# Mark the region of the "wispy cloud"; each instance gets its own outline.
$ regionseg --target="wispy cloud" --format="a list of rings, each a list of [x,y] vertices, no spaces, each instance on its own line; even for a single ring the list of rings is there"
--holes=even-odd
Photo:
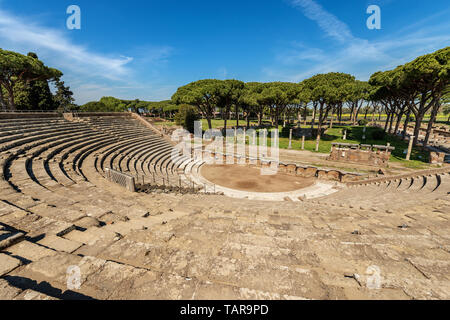
[[[277,79],[278,80],[298,82],[317,73],[337,72],[345,72],[353,74],[360,79],[367,80],[374,71],[393,68],[410,60],[422,54],[428,53],[450,44],[450,33],[444,31],[450,29],[448,22],[432,27],[428,26],[424,27],[422,25],[434,19],[426,18],[415,24],[413,28],[407,28],[394,34],[390,34],[388,38],[380,38],[372,41],[356,37],[352,33],[348,25],[328,11],[314,0],[291,0],[291,5],[299,10],[309,19],[315,22],[325,35],[334,40],[333,50],[327,50],[311,47],[294,42],[286,48],[278,48],[275,57],[275,65],[263,68],[263,72],[266,76],[266,81]],[[411,29],[415,30],[411,33],[407,33]]]
[[[110,57],[97,53],[93,52],[82,46],[74,44],[66,34],[21,19],[7,12],[0,9],[0,39],[4,42],[26,49],[38,49],[47,52],[59,61],[62,67],[70,69],[77,72],[88,72],[92,75],[95,75],[112,79],[116,79],[128,73],[127,64],[133,60],[131,57],[122,56],[114,57]]]
[[[349,28],[346,24],[341,21],[334,15],[325,10],[321,5],[316,2],[312,0],[293,0],[292,3],[293,6],[301,9],[305,16],[311,20],[315,21],[319,26],[325,33],[327,35],[341,42],[345,42],[353,39],[354,38]]]
[[[153,79],[157,82],[162,79],[157,69],[167,64],[174,50],[169,46],[143,45],[128,50],[134,57],[127,56],[130,54],[110,53],[106,54],[97,52],[88,47],[77,44],[71,39],[70,31],[61,31],[30,22],[26,17],[19,17],[9,12],[0,9],[0,48],[20,52],[24,54],[30,51],[37,52],[40,58],[48,65],[60,69],[65,75],[64,79],[74,93],[77,103],[82,104],[89,101],[97,100],[105,95],[112,95],[128,99],[138,98],[151,100],[164,99],[170,96],[169,88],[164,84],[153,83]]]

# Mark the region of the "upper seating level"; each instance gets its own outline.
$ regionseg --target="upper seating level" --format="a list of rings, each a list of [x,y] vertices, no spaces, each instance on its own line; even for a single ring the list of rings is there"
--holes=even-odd
[[[31,119],[24,121],[0,121],[0,236],[11,242],[0,242],[0,258],[9,268],[0,270],[0,299],[7,293],[16,298],[46,294],[52,298],[141,299],[270,299],[403,298],[450,298],[448,252],[448,175],[442,174],[368,186],[357,186],[335,193],[336,197],[298,203],[254,201],[230,199],[215,195],[132,194],[104,180],[104,170],[109,167],[150,179],[184,176],[197,165],[187,158],[172,159],[171,145],[132,117],[75,118],[76,121]],[[364,287],[366,268],[371,265],[378,265],[383,273],[383,287],[379,290],[370,290]],[[84,276],[81,288],[77,292],[67,290],[66,277],[67,267],[79,265]]]

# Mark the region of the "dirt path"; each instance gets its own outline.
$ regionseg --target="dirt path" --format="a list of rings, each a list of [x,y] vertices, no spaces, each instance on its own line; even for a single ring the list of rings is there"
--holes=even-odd
[[[202,167],[201,172],[202,176],[211,182],[224,187],[243,191],[258,192],[285,192],[294,191],[314,185],[316,179],[312,178],[304,178],[292,176],[286,174],[280,173],[276,175],[261,175],[261,171],[259,168],[240,165],[206,165]]]

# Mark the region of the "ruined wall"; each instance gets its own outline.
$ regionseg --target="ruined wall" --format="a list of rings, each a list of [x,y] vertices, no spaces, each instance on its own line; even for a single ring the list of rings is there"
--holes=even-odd
[[[8,113],[0,113],[0,119],[19,119],[17,120],[24,119],[38,119],[57,118],[61,118],[61,114],[48,112],[50,113],[28,112],[24,113],[18,112],[10,112]]]
[[[386,167],[390,159],[392,147],[372,146],[349,145],[345,145],[343,148],[342,145],[337,144],[332,147],[331,153],[327,160],[332,161],[338,161],[358,163],[368,165]]]
[[[287,164],[278,162],[251,158],[242,156],[222,154],[222,153],[204,150],[202,156],[203,156],[203,160],[208,162],[208,159],[215,160],[221,159],[223,164],[226,164],[229,157],[234,157],[234,162],[235,164],[239,163],[267,169],[274,165],[278,166],[278,172],[300,177],[311,178],[315,177],[322,180],[342,182],[357,181],[362,179],[362,175],[338,171],[339,170],[327,170],[314,167],[304,167],[291,163]]]
[[[430,151],[430,163],[433,164],[442,164],[446,161],[445,160],[446,153],[442,152],[438,152]]]

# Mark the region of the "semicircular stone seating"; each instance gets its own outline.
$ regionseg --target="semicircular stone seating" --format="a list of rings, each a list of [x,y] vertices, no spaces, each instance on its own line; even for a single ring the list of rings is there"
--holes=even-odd
[[[196,173],[203,163],[178,154],[170,144],[130,115],[83,117],[70,122],[58,117],[47,119],[0,119],[0,298],[15,299],[264,299],[409,299],[450,299],[449,218],[450,170],[437,174],[422,174],[345,188],[327,197],[303,202],[274,202],[233,199],[218,195],[192,194],[151,194],[131,193],[105,180],[105,169],[112,168],[132,175],[147,182],[169,185],[190,184],[191,173]],[[384,281],[378,291],[365,288],[367,267],[379,266]],[[74,266],[80,268],[81,286],[77,289],[67,289],[68,269]]]

